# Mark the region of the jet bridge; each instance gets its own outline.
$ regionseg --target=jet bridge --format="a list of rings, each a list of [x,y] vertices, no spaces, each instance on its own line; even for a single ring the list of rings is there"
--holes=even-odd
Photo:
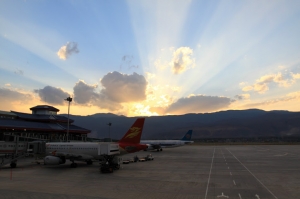
[[[17,165],[17,160],[24,157],[33,154],[36,158],[40,155],[44,155],[45,153],[45,142],[43,141],[23,142],[15,141],[17,142],[7,142],[1,141],[0,144],[0,167],[1,167],[10,163],[11,168],[15,168]]]
[[[44,155],[46,152],[46,142],[44,141],[32,141],[34,142],[29,142],[28,145],[27,153],[29,154],[38,155]]]

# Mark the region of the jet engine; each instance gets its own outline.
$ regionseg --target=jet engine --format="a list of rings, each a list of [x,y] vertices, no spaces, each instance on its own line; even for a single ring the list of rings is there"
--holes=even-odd
[[[44,159],[44,164],[47,165],[55,165],[64,164],[66,162],[65,158],[58,157],[52,156],[46,156]]]
[[[147,146],[147,148],[143,151],[152,150],[154,149],[152,145],[151,144],[146,144]]]

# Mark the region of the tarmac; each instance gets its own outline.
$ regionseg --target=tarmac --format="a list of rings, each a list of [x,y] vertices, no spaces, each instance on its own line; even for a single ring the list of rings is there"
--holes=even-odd
[[[78,161],[78,168],[70,168],[70,161],[63,165],[49,166],[33,163],[33,158],[25,158],[18,161],[17,168],[11,169],[8,165],[0,169],[0,198],[8,199],[21,198],[39,198],[48,199],[56,198],[71,199],[84,198],[88,199],[105,198],[150,198],[170,198],[187,199],[191,198],[204,199],[224,199],[228,198],[245,199],[293,199],[300,198],[300,145],[220,145],[212,146],[191,145],[182,147],[165,149],[161,152],[140,152],[123,156],[124,161],[136,155],[141,158],[150,153],[154,156],[154,161],[139,162],[127,164],[122,164],[122,168],[111,173],[104,174],[99,171],[99,165],[96,161],[92,166]]]

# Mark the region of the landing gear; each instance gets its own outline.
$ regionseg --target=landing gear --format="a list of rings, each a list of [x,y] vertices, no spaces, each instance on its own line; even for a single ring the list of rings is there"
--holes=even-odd
[[[77,167],[77,163],[73,162],[75,161],[73,157],[71,157],[70,160],[72,162],[70,166],[72,168],[76,168]]]
[[[92,165],[93,163],[93,161],[92,160],[88,160],[87,162],[86,160],[87,165]]]
[[[16,168],[17,165],[16,162],[11,162],[10,167],[12,168]]]
[[[77,167],[77,163],[72,162],[70,166],[72,168],[76,168]]]
[[[103,156],[104,161],[101,163],[100,170],[103,173],[113,173],[114,170],[118,170],[120,168],[120,164],[115,162],[114,161],[114,157],[116,156],[112,156],[107,155]]]
[[[100,171],[103,173],[113,173],[114,170],[112,166],[108,165],[104,164],[106,165],[101,165]]]

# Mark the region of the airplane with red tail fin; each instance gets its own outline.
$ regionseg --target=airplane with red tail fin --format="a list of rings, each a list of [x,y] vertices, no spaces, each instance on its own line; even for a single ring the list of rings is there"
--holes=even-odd
[[[105,159],[107,165],[110,172],[112,168],[119,168],[119,164],[114,163],[114,159],[119,156],[130,153],[133,153],[138,151],[147,149],[148,146],[145,144],[140,144],[140,141],[144,123],[145,118],[138,118],[135,122],[119,142],[115,143],[116,142],[52,142],[46,143],[46,154],[50,154],[44,158],[44,165],[55,165],[64,164],[68,158],[72,162],[71,167],[74,168],[78,165],[73,161],[84,161],[88,164],[92,164],[93,160],[98,160]]]
[[[148,146],[145,144],[140,144],[140,141],[143,129],[145,118],[138,118],[135,122],[119,142],[120,154],[122,155],[128,153],[133,153],[142,150],[146,150]]]

